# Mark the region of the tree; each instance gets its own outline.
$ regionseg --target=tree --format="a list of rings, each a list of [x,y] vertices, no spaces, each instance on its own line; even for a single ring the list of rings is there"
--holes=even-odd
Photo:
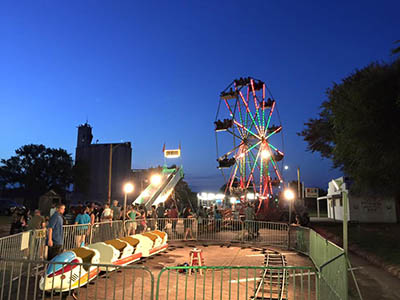
[[[178,201],[180,208],[184,207],[189,206],[193,209],[197,209],[197,194],[192,191],[187,183],[187,182],[182,179],[178,183],[175,188],[175,196]]]
[[[392,55],[400,54],[400,46],[397,47],[393,49],[392,48],[391,54],[392,52]],[[394,43],[399,44],[400,44],[400,40],[399,40]]]
[[[80,161],[76,161],[74,166],[72,170],[74,187],[74,192],[81,193],[82,195],[86,195],[89,191],[90,179],[90,168],[87,162],[86,162],[82,160]]]
[[[331,159],[335,167],[339,168],[354,181],[351,192],[373,192],[381,195],[400,196],[400,136],[399,132],[400,126],[400,59],[390,63],[373,63],[360,70],[357,70],[337,84],[327,90],[327,100],[322,103],[319,118],[309,120],[305,125],[305,129],[300,134],[308,144],[308,150],[320,153],[322,157]]]
[[[65,149],[59,149],[47,148],[43,145],[39,145],[29,144],[21,147],[15,151],[16,155],[8,159],[2,159],[0,167],[0,186],[6,189],[19,189],[23,191],[25,195],[26,205],[36,207],[38,198],[50,189],[54,190],[62,195],[64,195],[68,187],[72,182],[72,159]]]

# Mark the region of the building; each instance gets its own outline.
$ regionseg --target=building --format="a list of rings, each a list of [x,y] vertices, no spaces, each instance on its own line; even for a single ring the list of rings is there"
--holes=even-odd
[[[396,210],[396,206],[395,199],[389,198],[366,196],[356,196],[349,193],[349,182],[344,177],[340,177],[329,182],[328,187],[328,192],[327,196],[317,198],[318,201],[327,201],[328,218],[336,220],[343,220],[343,202],[342,193],[344,192],[348,193],[349,210],[348,221],[371,223],[397,223]]]
[[[92,128],[88,123],[78,126],[78,133],[75,160],[75,164],[85,167],[80,169],[87,171],[87,181],[84,188],[77,186],[74,189],[76,199],[80,202],[84,202],[88,201],[95,202],[106,203],[109,199],[122,201],[124,196],[123,189],[123,184],[130,179],[131,169],[132,150],[130,142],[122,143],[116,143],[104,144],[92,143],[93,136],[92,133]]]

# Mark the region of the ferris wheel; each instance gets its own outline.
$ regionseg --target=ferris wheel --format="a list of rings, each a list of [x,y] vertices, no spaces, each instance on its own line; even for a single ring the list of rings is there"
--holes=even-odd
[[[221,92],[215,124],[218,168],[222,170],[226,183],[225,194],[249,200],[271,198],[282,183],[281,166],[284,156],[282,150],[283,146],[282,127],[276,106],[276,102],[263,81],[248,77],[234,80],[225,90]]]

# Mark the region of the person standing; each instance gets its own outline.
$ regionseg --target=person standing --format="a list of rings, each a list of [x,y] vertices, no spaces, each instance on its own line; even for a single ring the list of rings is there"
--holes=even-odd
[[[44,229],[45,227],[45,219],[42,215],[41,217],[41,213],[39,209],[37,209],[34,211],[34,215],[32,218],[28,223],[27,230],[35,230]]]
[[[193,215],[190,207],[186,207],[183,212],[184,224],[184,233],[185,231],[184,240],[186,241],[188,237],[188,236],[190,232],[191,239],[193,239],[192,227],[193,219]]]
[[[29,222],[27,228],[28,231],[31,231],[30,246],[29,248],[34,251],[37,249],[39,250],[38,256],[39,258],[43,258],[44,251],[44,247],[40,241],[46,237],[45,227],[46,225],[46,221],[44,217],[41,214],[40,210],[36,209],[34,212],[34,215]],[[36,258],[31,256],[31,260]]]
[[[54,213],[49,220],[47,241],[46,243],[48,247],[48,260],[50,260],[62,252],[64,234],[63,236],[63,220],[62,216],[65,211],[65,204],[58,204]]]
[[[85,245],[85,238],[87,233],[88,235],[89,227],[90,226],[86,225],[91,223],[91,219],[89,215],[88,214],[88,208],[86,208],[82,207],[79,212],[75,219],[75,225],[83,225],[81,226],[77,226],[76,228],[77,232],[76,237],[76,247],[81,247]]]
[[[174,205],[173,205],[169,211],[168,212],[168,218],[172,219],[172,233],[176,233],[176,228],[178,215],[178,211]]]
[[[109,206],[110,205],[106,203],[104,206],[104,208],[101,215],[101,220],[102,222],[111,221],[113,218],[113,212]]]
[[[156,210],[156,206],[154,205],[152,205],[151,210],[147,217],[151,220],[147,223],[149,223],[149,226],[151,230],[155,230],[156,228],[157,217],[158,217]]]
[[[113,221],[120,220],[121,218],[121,208],[117,205],[119,204],[117,200],[114,200],[113,202],[113,206],[111,208],[112,212],[113,210],[113,215],[112,219]]]
[[[50,211],[49,216],[52,217],[52,216],[56,211],[56,205],[53,203],[50,209]]]
[[[140,218],[139,216],[140,231],[145,232],[147,231],[147,223],[146,218],[147,212],[144,205],[140,205],[139,208]]]
[[[140,216],[140,213],[136,210],[136,206],[130,205],[128,208],[127,214],[127,218],[130,222],[128,224],[128,235],[135,234],[136,234],[137,226],[137,218],[141,217]]]
[[[158,219],[157,224],[158,230],[164,230],[165,226],[165,219],[164,221],[165,215],[165,208],[163,204],[164,203],[159,203],[159,204],[156,210],[157,217]]]
[[[245,210],[245,226],[248,232],[248,237],[250,238],[254,238],[254,228],[255,212],[254,208],[249,202]]]

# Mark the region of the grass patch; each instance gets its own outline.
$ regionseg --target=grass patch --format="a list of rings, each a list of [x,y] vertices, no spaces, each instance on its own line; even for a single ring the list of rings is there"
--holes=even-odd
[[[400,234],[400,224],[349,224],[349,244],[354,244],[366,252],[370,253],[379,257],[388,264],[400,265],[400,240],[398,237]],[[342,226],[341,222],[336,224],[314,224],[313,226],[316,230],[321,229],[334,235],[342,239]]]

